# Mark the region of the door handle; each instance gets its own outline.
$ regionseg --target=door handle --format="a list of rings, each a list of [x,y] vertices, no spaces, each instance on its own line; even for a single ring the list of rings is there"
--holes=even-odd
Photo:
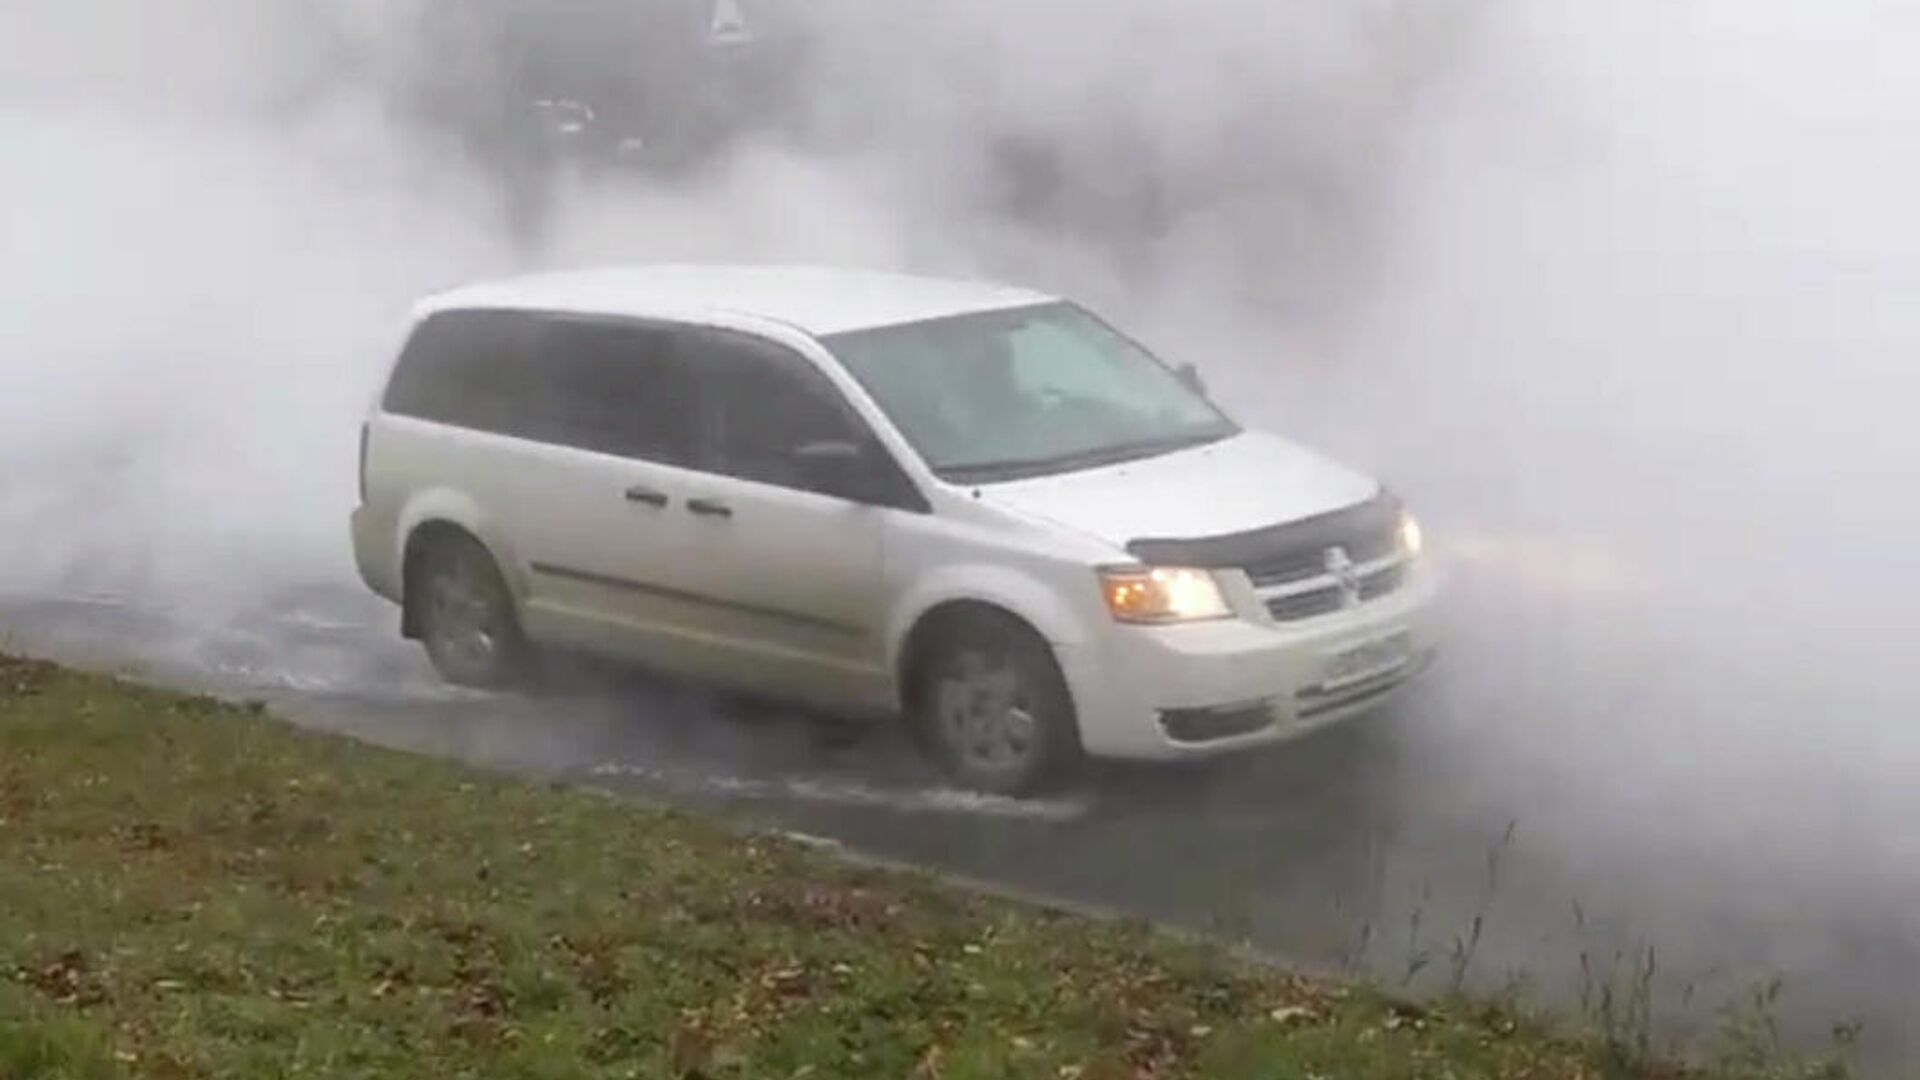
[[[637,485],[626,489],[624,498],[630,503],[647,505],[657,509],[664,508],[669,504],[669,498],[665,493],[648,487]]]
[[[686,505],[689,511],[697,515],[710,517],[731,518],[733,514],[732,508],[717,500],[700,498],[689,500]]]

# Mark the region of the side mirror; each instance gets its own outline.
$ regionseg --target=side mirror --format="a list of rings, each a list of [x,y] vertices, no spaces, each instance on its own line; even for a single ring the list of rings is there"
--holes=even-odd
[[[1205,382],[1197,367],[1191,363],[1182,363],[1175,370],[1175,374],[1186,387],[1202,397],[1206,397],[1208,393]]]
[[[874,461],[867,450],[852,442],[833,440],[808,443],[796,449],[793,456],[809,486],[818,492],[864,502],[880,502],[882,483]]]

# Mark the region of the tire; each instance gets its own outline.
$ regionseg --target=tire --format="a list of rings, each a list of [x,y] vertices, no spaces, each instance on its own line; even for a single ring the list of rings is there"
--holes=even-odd
[[[968,613],[937,634],[914,678],[911,718],[922,743],[952,779],[969,789],[1005,796],[1024,796],[1044,790],[1066,778],[1083,756],[1071,694],[1047,644],[1027,626],[1010,617]]]
[[[420,555],[414,580],[409,581],[412,601],[417,604],[417,634],[437,672],[450,684],[496,690],[526,686],[531,672],[531,652],[519,623],[513,601],[495,561],[481,544],[467,536],[446,536],[429,541],[430,546]]]

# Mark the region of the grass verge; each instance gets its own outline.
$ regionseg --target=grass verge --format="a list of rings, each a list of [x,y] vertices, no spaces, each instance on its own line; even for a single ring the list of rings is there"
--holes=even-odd
[[[0,1080],[33,1077],[1012,1077],[1582,1078],[1621,1074],[1600,1044],[1556,1038],[1494,1009],[1425,1008],[1245,965],[1139,926],[1087,920],[966,894],[916,876],[851,867],[800,845],[731,831],[676,812],[505,778],[296,730],[251,709],[122,685],[36,663],[0,658]],[[1685,1075],[1635,1064],[1632,1075]]]

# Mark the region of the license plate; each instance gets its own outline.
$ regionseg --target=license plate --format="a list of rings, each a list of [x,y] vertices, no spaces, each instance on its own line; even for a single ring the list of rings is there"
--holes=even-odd
[[[1330,689],[1384,675],[1406,666],[1412,658],[1412,642],[1410,633],[1401,632],[1393,635],[1364,643],[1334,655],[1329,662],[1323,687]]]

